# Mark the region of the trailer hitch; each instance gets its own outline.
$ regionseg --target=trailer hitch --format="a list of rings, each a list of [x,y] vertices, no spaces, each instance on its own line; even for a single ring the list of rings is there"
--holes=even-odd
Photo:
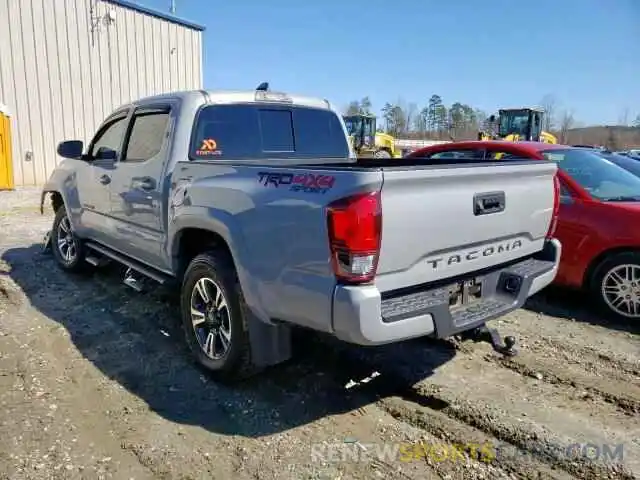
[[[515,336],[506,336],[502,339],[497,329],[485,326],[481,326],[472,331],[472,335],[475,341],[485,341],[491,344],[492,348],[497,352],[503,355],[511,357],[518,354],[518,350],[516,346],[517,342]]]

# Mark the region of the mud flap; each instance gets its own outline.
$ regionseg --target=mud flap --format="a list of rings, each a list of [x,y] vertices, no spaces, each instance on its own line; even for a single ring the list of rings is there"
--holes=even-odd
[[[51,252],[51,231],[47,231],[44,236],[42,241],[41,250],[43,254],[46,254]]]
[[[290,359],[292,354],[291,335],[291,327],[284,324],[269,324],[264,322],[259,319],[251,312],[247,312],[247,324],[250,342],[252,363],[258,367],[265,367],[275,365],[286,361]]]

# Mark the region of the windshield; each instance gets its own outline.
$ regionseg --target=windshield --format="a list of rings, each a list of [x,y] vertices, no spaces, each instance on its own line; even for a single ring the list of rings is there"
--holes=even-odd
[[[529,119],[529,111],[512,111],[510,112],[503,112],[500,114],[499,135],[504,136],[515,133],[526,136]]]
[[[374,122],[372,118],[368,118],[364,120],[364,135],[367,136],[373,136],[375,133],[373,126],[374,128]]]
[[[632,159],[632,158],[614,153],[604,152],[598,152],[598,154],[614,163],[619,166],[639,177],[640,177],[640,161]]]
[[[640,201],[640,178],[600,155],[591,151],[576,149],[559,149],[542,152],[546,159],[558,162],[559,168],[564,171],[593,197],[605,201]]]
[[[349,135],[355,135],[359,133],[361,126],[361,118],[356,116],[357,117],[344,117],[345,126]]]

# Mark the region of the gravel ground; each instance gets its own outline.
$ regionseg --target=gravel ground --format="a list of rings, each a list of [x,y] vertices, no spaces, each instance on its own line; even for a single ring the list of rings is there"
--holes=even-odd
[[[61,273],[50,256],[41,253],[39,243],[52,221],[52,212],[38,213],[39,190],[0,193],[0,479],[78,478],[193,479],[344,479],[353,478],[442,479],[547,478],[624,479],[640,477],[640,328],[606,321],[580,295],[548,289],[529,301],[527,307],[494,322],[503,333],[518,336],[522,353],[508,360],[494,353],[486,343],[413,341],[376,349],[360,348],[306,334],[295,343],[299,350],[293,360],[233,389],[217,385],[192,364],[184,348],[177,322],[176,293],[161,289],[141,295],[121,284],[121,268],[107,267],[86,278]]]

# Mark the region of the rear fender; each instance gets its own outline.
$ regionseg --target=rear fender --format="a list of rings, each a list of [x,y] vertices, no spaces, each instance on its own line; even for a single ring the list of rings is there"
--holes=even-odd
[[[220,217],[220,211],[207,207],[183,204],[177,208],[169,226],[167,251],[171,254],[172,271],[179,271],[179,254],[181,233],[186,229],[193,228],[206,230],[219,236],[224,240],[231,254],[236,270],[239,282],[247,305],[258,318],[265,322],[270,322],[270,318],[263,306],[259,293],[258,285],[253,281],[246,268],[246,251],[244,238],[240,229],[234,227],[234,222]]]

